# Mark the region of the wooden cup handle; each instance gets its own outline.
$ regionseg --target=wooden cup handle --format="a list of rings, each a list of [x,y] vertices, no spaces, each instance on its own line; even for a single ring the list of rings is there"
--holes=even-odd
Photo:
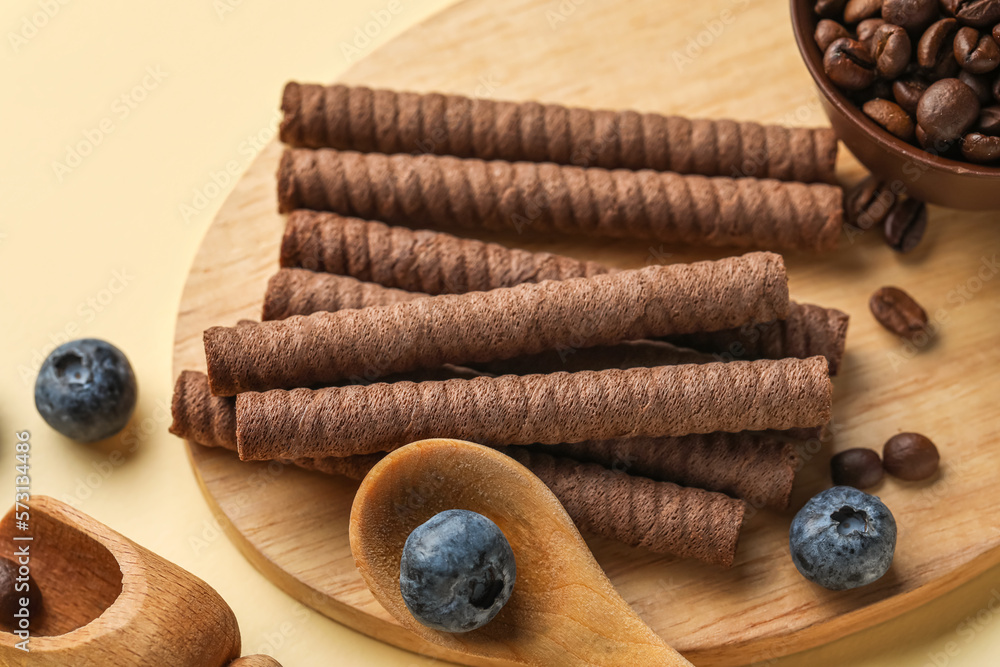
[[[238,658],[227,665],[227,667],[282,667],[280,663],[273,658],[266,655],[258,654],[256,655],[251,655]]]

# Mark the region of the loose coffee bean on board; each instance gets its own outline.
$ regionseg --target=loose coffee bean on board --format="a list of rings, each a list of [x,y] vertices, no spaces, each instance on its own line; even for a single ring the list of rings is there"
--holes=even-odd
[[[914,249],[923,238],[926,228],[928,216],[925,203],[912,198],[907,198],[896,202],[886,216],[884,227],[884,238],[889,246],[900,253],[907,253]]]
[[[882,461],[878,453],[873,450],[865,448],[852,448],[834,455],[831,459],[831,475],[834,485],[841,486],[850,486],[860,489],[865,489],[873,487],[881,481],[884,475]]]
[[[910,340],[927,329],[928,319],[925,311],[912,297],[897,287],[887,286],[879,289],[871,297],[869,303],[870,310],[877,321],[890,332],[906,339]]]
[[[845,212],[850,222],[861,229],[867,230],[878,224],[882,224],[897,198],[895,193],[883,182],[872,176],[868,176],[859,184],[847,192],[845,199]]]
[[[917,433],[900,433],[889,439],[885,444],[883,450],[883,466],[890,475],[906,481],[919,481],[927,479],[934,475],[938,469],[940,460],[940,455],[937,448],[932,441],[925,436]]]

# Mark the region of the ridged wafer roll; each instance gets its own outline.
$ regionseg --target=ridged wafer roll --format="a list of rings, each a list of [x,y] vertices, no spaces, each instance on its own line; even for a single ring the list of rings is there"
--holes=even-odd
[[[362,377],[436,367],[446,363],[467,364],[497,360],[564,347],[590,347],[677,333],[723,329],[785,316],[788,308],[787,285],[782,257],[768,253],[752,253],[744,256],[686,265],[654,266],[607,275],[520,285],[483,292],[429,297],[385,306],[313,314],[237,328],[213,327],[204,332],[204,340],[210,385],[215,395],[233,395],[239,392],[321,385],[357,375]]]
[[[477,442],[508,445],[551,444],[597,439],[808,427],[829,422],[832,388],[823,357],[809,359],[768,360],[522,376],[508,376],[415,383],[404,382],[312,390],[305,389],[246,392],[237,395],[237,443],[242,460],[260,460],[365,454],[394,449],[409,442],[434,437],[449,437]]]
[[[524,162],[485,161],[444,156],[367,154],[329,149],[287,149],[278,169],[278,199],[281,212],[305,208],[413,226],[559,233],[600,237],[638,239],[671,244],[819,251],[835,248],[843,223],[842,192],[838,186],[759,179],[695,176],[670,172],[613,170]]]
[[[596,464],[634,475],[714,491],[745,500],[754,506],[783,509],[788,506],[798,462],[795,444],[781,437],[768,433],[747,432],[733,433],[716,432],[673,437],[624,438],[545,446],[544,453]]]
[[[552,490],[581,531],[592,533],[633,546],[640,546],[655,552],[696,559],[729,568],[734,559],[745,508],[743,502],[721,494],[613,471],[599,465],[558,458],[522,448],[504,448],[504,452],[527,467]]]
[[[186,370],[181,373],[176,381],[171,404],[172,422],[169,431],[178,436],[206,446],[217,447],[236,450],[236,424],[235,399],[231,397],[218,397],[211,394],[205,374]]]
[[[609,272],[608,268],[595,262],[587,262],[545,252],[531,252],[427,230],[416,230],[322,212],[297,210],[289,214],[281,247],[280,264],[284,267],[296,267],[348,276],[414,292],[436,294],[481,291],[531,282],[589,276]]]
[[[836,137],[828,128],[792,128],[726,120],[700,120],[631,111],[592,110],[529,102],[516,103],[433,93],[422,94],[336,85],[327,86],[289,82],[285,88],[281,104],[284,115],[279,134],[285,143],[311,148],[326,147],[386,153],[434,153],[486,159],[521,160],[597,166],[608,168],[650,169],[711,175],[768,177],[784,180],[835,182]]]
[[[786,318],[764,323],[757,323],[728,330],[667,336],[666,340],[682,347],[688,347],[716,354],[720,360],[798,357],[821,355],[827,358],[831,375],[835,375],[839,369],[844,353],[849,316],[840,310],[792,302]]]
[[[837,373],[844,353],[849,316],[840,310],[791,301],[787,319],[706,334],[702,333],[670,337],[672,343],[699,349],[716,361],[743,358],[747,359],[825,356],[829,362],[831,376]],[[350,277],[321,273],[317,274],[299,269],[282,269],[272,278],[265,296],[264,319],[281,319],[294,315],[306,315],[316,312],[381,305],[419,298],[427,294],[397,290],[360,282]],[[621,367],[614,364],[590,365],[590,353],[577,356],[578,361],[562,369],[547,362],[541,367],[563,370],[606,367]],[[516,360],[490,362],[491,373],[520,372],[512,369],[534,362]],[[555,361],[555,355],[567,360],[571,353],[581,352],[578,348],[567,347],[560,350],[542,353],[538,360]],[[666,365],[676,362],[664,361],[646,365]],[[675,363],[700,363],[697,358]]]
[[[719,361],[712,355],[658,341],[641,340],[624,342],[614,345],[589,348],[564,348],[503,360],[475,364],[474,369],[495,376],[511,374],[522,375],[561,372],[576,372],[588,370],[624,369],[673,365],[713,363]]]
[[[296,315],[307,315],[316,312],[366,308],[371,306],[405,302],[428,295],[391,288],[345,276],[328,273],[319,273],[304,269],[283,268],[269,279],[265,295],[262,316],[262,320],[280,320]]]

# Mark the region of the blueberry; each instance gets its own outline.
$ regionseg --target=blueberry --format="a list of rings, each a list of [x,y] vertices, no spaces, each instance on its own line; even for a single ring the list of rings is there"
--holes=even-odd
[[[802,575],[811,581],[831,590],[847,590],[872,583],[884,575],[892,564],[897,534],[895,521],[890,511],[878,498],[848,486],[837,486],[817,494],[797,513],[791,524],[789,544],[793,562]]]
[[[114,435],[124,427],[132,415],[137,399],[136,379],[126,356],[116,347],[104,341],[95,339],[81,339],[63,344],[54,350],[43,363],[35,383],[35,402],[37,410],[50,426],[67,437],[82,442],[94,442]]]
[[[466,510],[447,510],[436,515],[412,531],[405,543],[400,563],[400,585],[403,599],[408,609],[419,622],[431,628],[447,632],[466,632],[481,627],[493,619],[510,598],[516,577],[515,558],[507,539],[495,523],[480,514]]]

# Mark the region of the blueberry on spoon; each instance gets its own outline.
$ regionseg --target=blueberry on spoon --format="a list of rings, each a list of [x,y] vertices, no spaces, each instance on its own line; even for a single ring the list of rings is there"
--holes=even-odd
[[[81,339],[63,344],[54,350],[43,363],[35,383],[35,402],[37,410],[50,426],[67,437],[80,442],[89,443],[107,438],[117,433],[126,425],[134,410],[137,398],[136,379],[128,360],[119,349],[107,342],[96,339]]]
[[[847,486],[837,486],[817,494],[797,513],[791,524],[789,544],[793,562],[801,574],[809,580],[831,590],[844,590],[856,588],[874,582],[886,573],[892,564],[897,535],[896,524],[892,514],[879,498]]]
[[[494,522],[477,512],[454,509],[439,513],[412,531],[405,542],[400,563],[400,589],[407,608],[419,622],[434,629],[449,632],[467,632],[481,627],[493,619],[510,598],[516,576],[515,557],[504,534]]]

